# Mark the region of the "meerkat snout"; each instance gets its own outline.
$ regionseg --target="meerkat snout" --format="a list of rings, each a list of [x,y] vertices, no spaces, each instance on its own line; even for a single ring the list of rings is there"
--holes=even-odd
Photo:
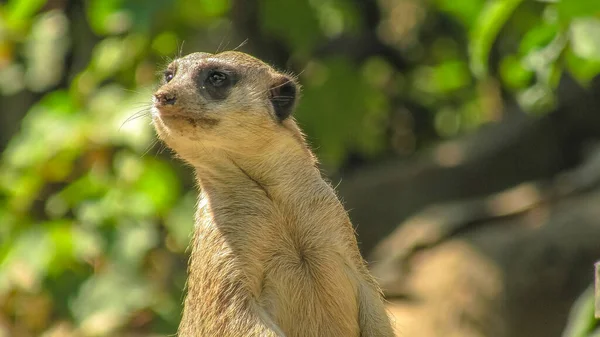
[[[159,106],[174,105],[176,102],[176,94],[171,92],[166,92],[160,91],[156,93],[155,92],[153,99],[155,105]]]

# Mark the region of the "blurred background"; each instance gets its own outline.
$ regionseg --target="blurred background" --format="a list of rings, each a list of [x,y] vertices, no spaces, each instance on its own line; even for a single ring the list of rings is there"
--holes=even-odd
[[[0,0],[0,337],[149,336],[174,335],[179,321],[185,284],[187,256],[196,195],[191,169],[179,163],[156,138],[149,119],[150,98],[162,68],[173,59],[194,51],[214,52],[238,48],[299,76],[304,95],[295,115],[352,216],[363,252],[385,292],[401,336],[564,337],[600,336],[593,314],[593,262],[600,259],[600,1],[593,0],[168,0]]]

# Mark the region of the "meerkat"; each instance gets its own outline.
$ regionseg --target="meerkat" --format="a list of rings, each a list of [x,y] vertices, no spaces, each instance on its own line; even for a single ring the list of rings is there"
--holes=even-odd
[[[359,251],[353,227],[345,210],[330,184],[322,178],[316,160],[292,116],[299,94],[299,86],[292,76],[277,71],[262,61],[241,52],[228,51],[216,54],[194,53],[173,61],[165,70],[163,82],[154,94],[152,120],[158,135],[178,156],[194,168],[200,193],[190,257],[186,299],[178,332],[179,336],[266,336],[307,337],[394,336],[378,285],[367,269]]]

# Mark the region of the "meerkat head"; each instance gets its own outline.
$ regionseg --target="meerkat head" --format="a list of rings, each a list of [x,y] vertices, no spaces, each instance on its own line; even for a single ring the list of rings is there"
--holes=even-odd
[[[299,88],[295,80],[291,76],[275,71],[272,67],[253,57],[239,52],[224,52],[219,54],[193,53],[170,63],[164,72],[164,79],[154,94],[152,119],[159,137],[185,160],[193,162],[200,151],[256,151],[273,141],[273,135],[292,137],[297,130],[290,116],[296,104]]]

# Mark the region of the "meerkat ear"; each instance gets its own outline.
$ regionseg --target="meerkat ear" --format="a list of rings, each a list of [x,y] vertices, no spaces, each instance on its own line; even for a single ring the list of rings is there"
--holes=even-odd
[[[274,108],[276,117],[281,121],[287,118],[292,114],[296,100],[298,88],[294,80],[286,76],[281,75],[276,77],[274,82],[270,89],[270,100]]]

